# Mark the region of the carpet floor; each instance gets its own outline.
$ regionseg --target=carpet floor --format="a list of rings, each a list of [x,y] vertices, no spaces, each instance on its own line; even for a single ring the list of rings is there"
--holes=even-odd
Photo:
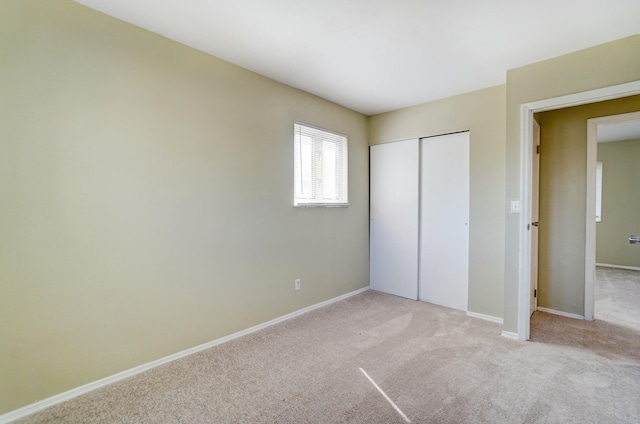
[[[532,341],[514,341],[501,336],[501,325],[466,316],[463,312],[371,291],[361,294],[105,387],[24,418],[20,423],[453,423],[640,423],[640,331],[605,321],[587,322],[536,312],[532,319]]]
[[[603,267],[596,267],[595,303],[594,315],[597,320],[601,320],[620,325],[640,331],[640,271],[632,270],[618,269]]]

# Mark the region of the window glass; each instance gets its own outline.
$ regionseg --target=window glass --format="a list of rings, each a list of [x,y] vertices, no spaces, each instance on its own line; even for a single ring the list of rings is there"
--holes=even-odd
[[[348,206],[348,172],[347,167],[348,159],[347,136],[301,124],[295,123],[294,131],[294,206]]]

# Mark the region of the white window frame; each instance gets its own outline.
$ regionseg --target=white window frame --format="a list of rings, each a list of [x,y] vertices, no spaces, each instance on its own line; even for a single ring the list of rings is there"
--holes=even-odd
[[[297,122],[294,125],[294,207],[349,207],[348,196],[348,140],[346,135]]]

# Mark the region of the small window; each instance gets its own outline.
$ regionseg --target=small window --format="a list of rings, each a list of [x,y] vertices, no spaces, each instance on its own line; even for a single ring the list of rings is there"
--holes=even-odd
[[[294,126],[294,206],[348,206],[348,160],[347,137],[343,135],[312,127],[297,122]]]

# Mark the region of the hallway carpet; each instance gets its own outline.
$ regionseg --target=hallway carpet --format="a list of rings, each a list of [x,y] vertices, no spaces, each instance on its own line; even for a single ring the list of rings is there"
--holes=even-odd
[[[596,274],[595,301],[595,320],[602,320],[640,331],[640,271],[602,267],[596,267]]]

